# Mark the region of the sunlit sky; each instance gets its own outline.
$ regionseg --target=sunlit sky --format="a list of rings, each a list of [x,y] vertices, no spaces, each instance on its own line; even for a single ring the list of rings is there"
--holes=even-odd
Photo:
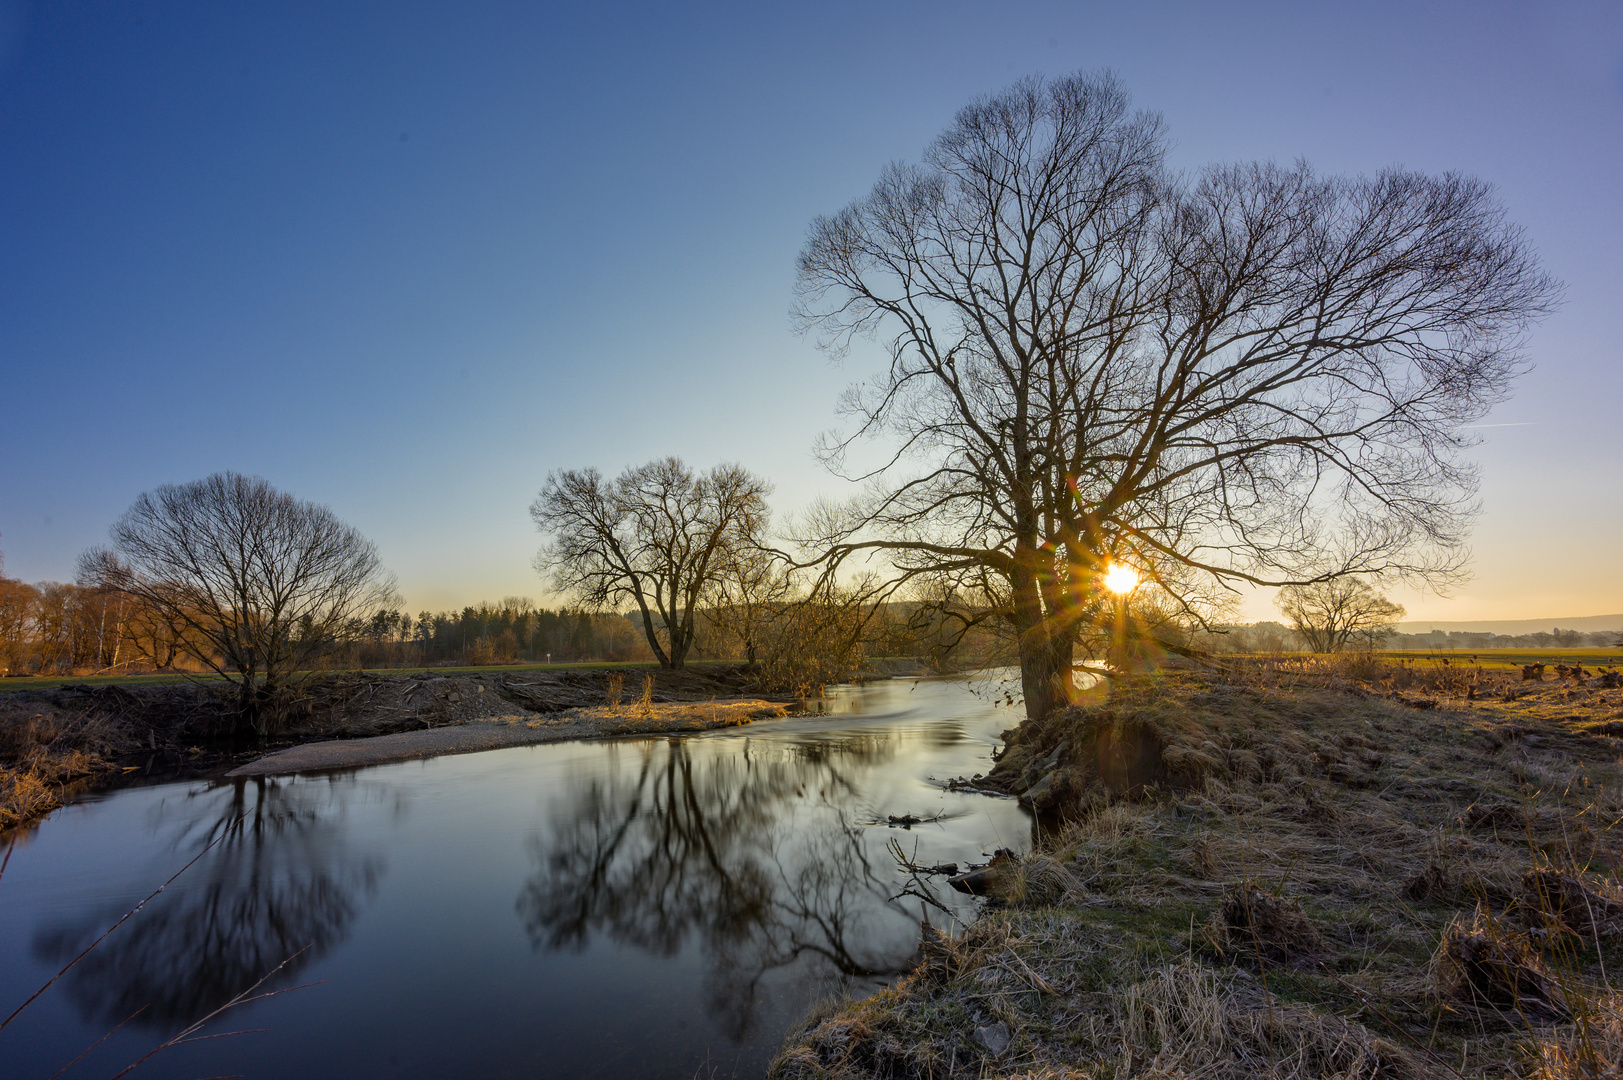
[[[780,513],[847,492],[809,454],[843,387],[875,360],[858,352],[837,368],[793,332],[788,315],[795,258],[810,220],[866,192],[887,160],[913,159],[966,101],[1026,74],[1108,67],[1168,122],[1182,168],[1217,160],[1306,158],[1324,172],[1372,171],[1388,164],[1472,173],[1492,182],[1567,291],[1564,308],[1530,338],[1536,371],[1482,429],[1483,517],[1474,538],[1476,580],[1449,599],[1398,591],[1412,618],[1446,620],[1579,616],[1623,611],[1623,431],[1623,8],[1618,4],[847,3],[707,5],[0,3],[0,545],[8,577],[68,580],[74,561],[143,490],[232,468],[329,506],[377,542],[412,611],[522,594],[544,598],[527,507],[550,469],[596,464],[607,472],[673,452],[700,466],[733,459],[773,480]],[[1243,614],[1278,617],[1260,594]]]

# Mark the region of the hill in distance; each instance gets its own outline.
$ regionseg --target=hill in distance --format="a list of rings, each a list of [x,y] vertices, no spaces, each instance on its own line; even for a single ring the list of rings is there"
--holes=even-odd
[[[1623,627],[1623,613],[1618,614],[1550,619],[1497,620],[1452,622],[1442,621],[1407,621],[1396,624],[1396,632],[1404,634],[1424,634],[1434,630],[1447,632],[1486,633],[1501,635],[1521,635],[1543,631],[1548,632],[1556,628],[1589,632],[1618,630]]]

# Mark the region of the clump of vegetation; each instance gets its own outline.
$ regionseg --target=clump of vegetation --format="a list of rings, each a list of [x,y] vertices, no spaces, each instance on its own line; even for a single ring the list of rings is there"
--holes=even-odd
[[[1514,1014],[1536,1024],[1573,1018],[1562,984],[1524,931],[1508,928],[1480,903],[1470,917],[1457,916],[1445,929],[1432,963],[1432,986],[1442,1007],[1455,1010],[1472,1009]]]
[[[1623,969],[1623,856],[1614,833],[1623,816],[1623,774],[1616,742],[1580,720],[1553,722],[1453,698],[1417,710],[1376,679],[1360,682],[1343,666],[1319,673],[1174,671],[1113,680],[1110,695],[1017,728],[989,781],[1037,806],[1046,828],[1036,850],[989,875],[990,907],[957,938],[927,931],[917,971],[871,999],[823,1009],[790,1038],[771,1073],[780,1080],[888,1077],[1243,1077],[1600,1076],[1623,1060],[1623,996],[1612,993],[1609,973]]]
[[[1253,880],[1241,883],[1225,896],[1211,925],[1210,941],[1224,954],[1250,958],[1255,963],[1289,963],[1300,960],[1311,961],[1321,942],[1318,931],[1302,911],[1296,899]]]
[[[30,820],[61,806],[68,784],[114,769],[107,758],[130,740],[126,731],[101,712],[75,724],[54,709],[14,704],[0,707],[0,831]]]

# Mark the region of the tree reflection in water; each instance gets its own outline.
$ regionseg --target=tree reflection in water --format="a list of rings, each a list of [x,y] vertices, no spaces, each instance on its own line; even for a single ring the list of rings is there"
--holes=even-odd
[[[300,970],[343,939],[364,900],[374,892],[383,868],[376,858],[348,859],[342,842],[343,822],[328,784],[253,777],[196,789],[187,798],[213,802],[201,812],[178,815],[188,823],[174,845],[187,859],[218,837],[220,844],[156,900],[80,961],[62,981],[87,1020],[114,1024],[140,1009],[135,1023],[167,1029],[195,1020],[237,995],[296,952],[305,949],[265,990],[289,984]],[[67,923],[42,925],[32,941],[35,955],[55,965],[66,963],[133,905],[138,896]]]
[[[889,739],[862,738],[763,750],[756,744],[684,739],[637,744],[637,766],[584,782],[551,809],[551,829],[539,831],[529,840],[535,871],[522,890],[516,907],[536,948],[584,948],[594,933],[668,957],[696,938],[706,958],[707,1011],[730,1039],[742,1041],[755,1021],[763,982],[770,973],[801,964],[795,978],[809,985],[890,976],[905,970],[917,942],[915,915],[888,899],[897,890],[894,865],[871,862],[867,844],[877,838],[852,824],[846,809],[858,790],[846,770],[891,757],[896,745]]]

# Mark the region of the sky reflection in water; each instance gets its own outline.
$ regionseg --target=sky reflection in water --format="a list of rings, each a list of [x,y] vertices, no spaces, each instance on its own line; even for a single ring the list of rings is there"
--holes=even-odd
[[[905,883],[884,845],[894,836],[923,863],[976,860],[996,846],[1025,847],[1030,820],[1010,801],[944,792],[929,779],[986,771],[998,733],[1018,719],[986,683],[899,680],[840,692],[827,714],[697,737],[522,748],[299,778],[162,786],[123,792],[61,811],[20,844],[0,888],[0,1004],[8,1011],[211,839],[221,843],[0,1034],[6,1076],[48,1076],[123,1019],[136,1018],[67,1076],[111,1073],[304,947],[275,986],[326,981],[234,1012],[212,1030],[270,1029],[170,1050],[141,1069],[149,1077],[189,1077],[235,1072],[254,1077],[383,1076],[759,1076],[787,1027],[820,995],[876,987],[907,966],[917,945],[920,902],[893,898]],[[903,812],[944,819],[906,832],[869,823]],[[968,914],[950,889],[941,900]]]

